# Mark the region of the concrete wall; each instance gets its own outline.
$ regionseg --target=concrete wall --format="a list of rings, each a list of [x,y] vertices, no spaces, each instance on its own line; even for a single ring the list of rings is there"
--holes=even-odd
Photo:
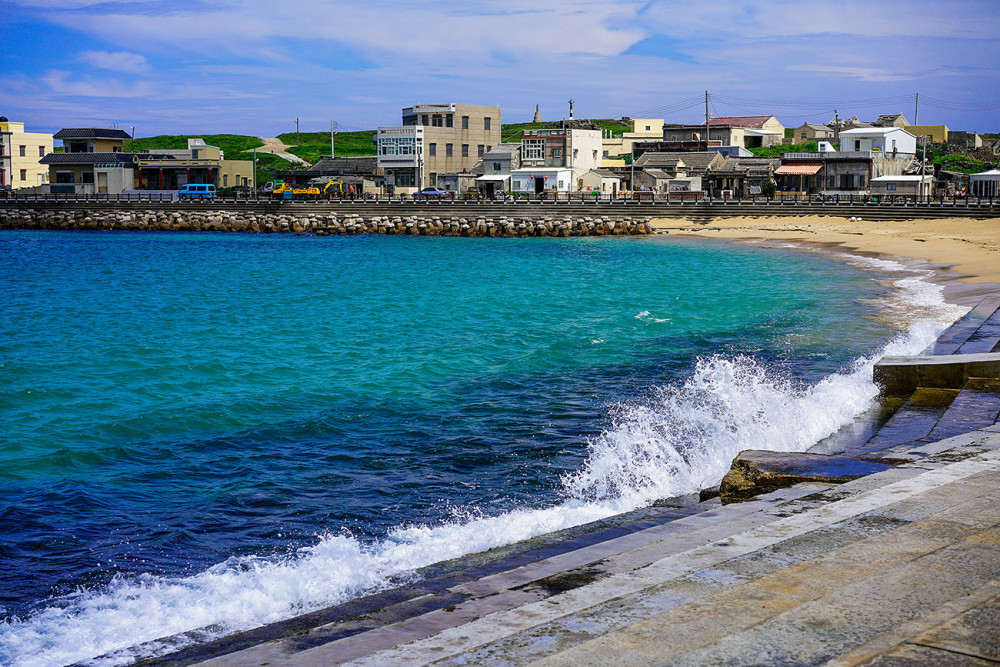
[[[52,134],[24,132],[24,123],[16,122],[0,122],[0,132],[6,135],[4,151],[10,157],[0,162],[0,167],[8,171],[4,177],[6,185],[14,189],[43,185],[48,182],[49,170],[46,165],[39,164],[40,159],[53,151],[53,138]],[[23,149],[24,155],[20,155]]]

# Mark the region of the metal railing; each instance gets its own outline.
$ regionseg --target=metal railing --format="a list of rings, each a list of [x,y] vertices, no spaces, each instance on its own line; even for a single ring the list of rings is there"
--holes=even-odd
[[[716,197],[699,193],[668,193],[648,191],[621,192],[614,194],[594,194],[583,192],[551,192],[536,194],[509,194],[495,197],[457,196],[435,198],[393,197],[382,196],[351,199],[282,200],[251,194],[200,200],[178,200],[171,193],[155,192],[134,192],[125,194],[21,193],[15,190],[0,190],[0,203],[84,203],[105,204],[148,203],[215,206],[234,203],[259,205],[306,204],[321,206],[354,205],[473,206],[548,205],[572,204],[579,205],[633,205],[648,204],[670,206],[715,205],[719,206],[751,204],[756,205],[866,206],[937,208],[987,208],[1000,207],[1000,197],[958,197],[942,195],[920,198],[913,195],[893,194],[811,194],[800,192],[777,192],[771,197],[763,195]]]

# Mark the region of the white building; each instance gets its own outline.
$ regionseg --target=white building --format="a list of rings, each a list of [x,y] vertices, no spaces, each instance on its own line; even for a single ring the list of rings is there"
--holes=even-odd
[[[898,127],[867,127],[843,131],[839,133],[840,151],[873,152],[915,154],[917,150],[916,137],[905,129]]]
[[[564,126],[559,128],[525,130],[522,135],[521,150],[521,168],[511,171],[511,190],[517,192],[530,192],[539,194],[547,190],[554,190],[566,192],[584,189],[583,175],[603,165],[601,130],[579,129]]]
[[[1000,198],[1000,170],[992,170],[970,175],[970,194],[980,197],[993,198]]]

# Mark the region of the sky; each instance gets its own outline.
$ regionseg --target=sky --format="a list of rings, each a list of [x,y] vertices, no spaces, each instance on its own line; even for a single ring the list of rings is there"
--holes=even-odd
[[[617,2],[530,0],[439,0],[427,3],[374,0],[170,0],[0,0],[0,115],[26,123],[26,131],[54,132],[63,127],[119,127],[137,135],[229,133],[268,136],[294,131],[296,117],[302,131],[359,130],[400,123],[400,110],[413,104],[460,103],[502,106],[503,122],[530,122],[537,103],[545,121],[567,117],[570,98],[577,118],[649,117],[680,123],[703,121],[707,90],[711,116],[773,114],[787,127],[841,117],[873,120],[880,113],[903,113],[912,124],[918,92],[920,124],[945,124],[954,130],[1000,132],[1000,0],[744,0]]]

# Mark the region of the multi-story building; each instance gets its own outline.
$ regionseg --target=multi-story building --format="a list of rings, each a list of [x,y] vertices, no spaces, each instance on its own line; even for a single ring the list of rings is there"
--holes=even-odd
[[[396,193],[412,192],[427,186],[436,186],[445,181],[442,177],[466,173],[482,159],[492,148],[500,143],[501,129],[501,107],[457,104],[439,104],[435,105],[416,105],[402,110],[402,125],[378,127],[376,137],[378,167],[384,170],[386,185]]]
[[[538,194],[547,191],[572,191],[582,189],[584,185],[582,178],[585,173],[603,166],[601,130],[574,128],[571,121],[558,128],[523,130],[521,145],[521,167],[511,172],[511,190],[519,192],[530,192]]]
[[[5,116],[0,116],[0,189],[14,189],[39,186],[46,183],[48,178],[48,169],[41,164],[41,159],[53,150],[53,135],[43,133],[29,133],[24,131],[24,123],[9,121]]]
[[[634,146],[634,153],[636,157],[647,151],[693,151],[706,150],[712,147],[735,146],[746,148],[779,145],[784,142],[784,126],[772,115],[709,118],[707,126],[708,132],[706,137],[706,123],[686,125],[664,125],[661,140],[636,142]]]

